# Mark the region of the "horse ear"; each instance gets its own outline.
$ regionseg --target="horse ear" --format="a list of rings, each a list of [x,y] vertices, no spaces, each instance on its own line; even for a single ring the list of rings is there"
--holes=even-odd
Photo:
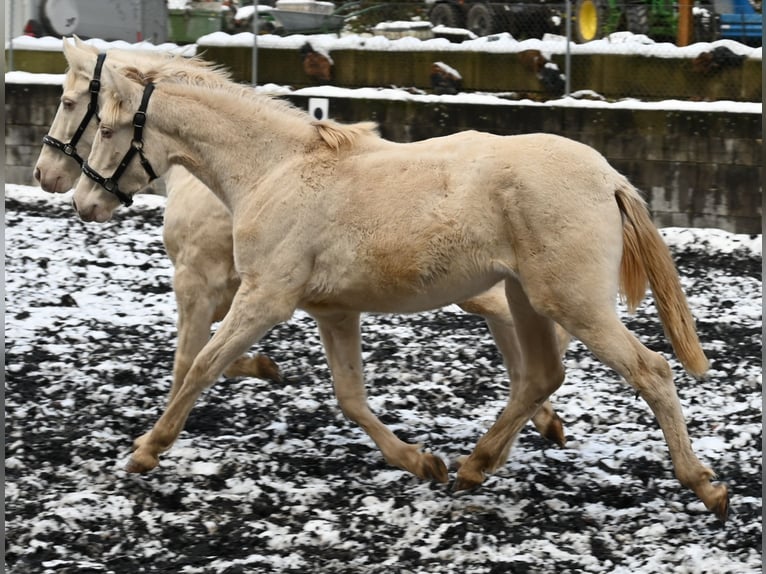
[[[70,39],[64,37],[62,45],[64,55],[71,70],[79,71],[85,71],[88,75],[92,73],[94,61],[93,57],[99,53],[98,49],[85,43],[75,35]]]
[[[81,39],[76,35],[72,36],[75,45],[80,49],[84,50],[88,50],[96,54],[98,53],[98,49],[94,46],[91,46],[87,44]]]

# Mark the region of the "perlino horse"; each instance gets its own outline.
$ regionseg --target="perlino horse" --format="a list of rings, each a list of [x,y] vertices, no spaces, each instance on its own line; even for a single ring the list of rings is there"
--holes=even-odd
[[[168,194],[163,235],[166,249],[174,265],[174,289],[178,307],[178,345],[175,355],[171,399],[181,386],[194,358],[208,340],[211,324],[225,316],[240,282],[234,266],[232,247],[231,216],[221,202],[201,182],[181,166],[173,166],[164,177]],[[95,132],[99,76],[108,56],[74,38],[74,46],[64,43],[64,52],[90,54],[96,66],[89,69],[73,67],[66,74],[62,99],[35,168],[35,175],[44,189],[53,192],[67,191],[80,174],[81,156],[89,153]],[[227,74],[201,59],[170,57],[164,53],[109,50],[107,65],[113,66],[121,73],[134,78],[218,86],[233,85]],[[485,292],[458,304],[466,311],[482,316],[486,321],[510,372],[514,373],[514,364],[510,359],[518,354],[512,319],[505,297],[503,285],[499,283]],[[267,356],[258,354],[254,358],[244,354],[225,370],[225,376],[254,376],[279,380],[279,370]],[[561,421],[547,400],[532,418],[534,425],[547,438],[563,446],[566,442]],[[564,352],[570,339],[569,335],[557,326],[560,350]]]
[[[518,431],[565,378],[555,334],[555,322],[581,340],[600,360],[623,376],[651,406],[665,435],[678,479],[723,521],[728,511],[728,487],[709,482],[715,474],[694,455],[667,360],[643,346],[621,323],[613,305],[619,289],[634,309],[650,283],[665,330],[681,363],[692,375],[701,376],[708,367],[672,260],[637,190],[592,148],[561,137],[544,134],[500,137],[473,131],[404,145],[382,140],[369,124],[347,126],[319,121],[284,103],[236,90],[163,83],[142,87],[105,67],[101,96],[101,124],[90,154],[74,194],[73,203],[83,220],[105,221],[120,204],[118,196],[129,196],[145,185],[153,173],[164,173],[173,165],[182,165],[212,189],[232,214],[235,262],[242,283],[220,328],[196,358],[182,386],[151,431],[139,438],[129,466],[138,472],[156,467],[160,453],[172,446],[199,394],[218,378],[227,364],[300,307],[317,318],[341,409],[376,441],[388,462],[424,477],[446,480],[447,470],[442,460],[398,439],[368,410],[362,377],[359,324],[360,312],[416,312],[463,300],[503,280],[518,339],[519,361],[508,406],[458,469],[455,488],[473,488],[505,461]]]
[[[194,359],[209,338],[212,323],[222,320],[240,283],[234,268],[232,252],[231,219],[225,208],[206,187],[183,168],[177,166],[164,177],[168,195],[163,233],[164,244],[174,267],[173,287],[178,309],[178,343],[174,358],[173,379],[170,394],[171,398],[180,386]],[[89,154],[96,129],[98,76],[93,83],[94,66],[88,71],[67,69],[60,103],[35,167],[34,174],[44,190],[53,193],[64,193],[72,187],[81,173],[82,158]],[[110,50],[109,62],[120,69],[133,68],[138,62],[146,73],[161,68],[173,81],[202,83],[208,81],[221,83],[220,75],[202,60],[174,58],[165,53]],[[225,374],[230,377],[247,376],[279,381],[281,377],[278,366],[264,354],[244,354],[227,367]],[[98,50],[76,39],[76,44],[96,61]],[[182,207],[188,199],[193,197],[191,210]],[[177,217],[176,213],[185,213],[184,217]],[[176,70],[171,64],[179,63]]]

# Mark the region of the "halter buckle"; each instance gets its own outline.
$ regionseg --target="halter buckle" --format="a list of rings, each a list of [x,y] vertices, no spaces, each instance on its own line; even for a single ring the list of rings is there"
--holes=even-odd
[[[72,156],[76,153],[76,148],[71,144],[65,144],[62,149],[61,151],[66,155],[71,157]]]
[[[94,94],[98,94],[101,86],[100,79],[96,78],[92,78],[90,82],[89,87],[89,91]]]
[[[139,128],[144,128],[146,121],[146,115],[145,111],[139,110],[134,114],[133,126]]]

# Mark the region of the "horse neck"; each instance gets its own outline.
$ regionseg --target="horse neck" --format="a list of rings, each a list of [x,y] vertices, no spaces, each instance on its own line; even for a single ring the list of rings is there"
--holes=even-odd
[[[291,113],[268,99],[239,99],[220,93],[220,99],[216,99],[216,93],[206,96],[200,91],[193,91],[191,95],[174,88],[162,91],[158,85],[153,108],[150,112],[147,127],[151,126],[165,141],[164,147],[171,165],[181,165],[208,186],[234,214],[241,200],[275,164],[302,153],[317,138],[316,131],[308,121]]]

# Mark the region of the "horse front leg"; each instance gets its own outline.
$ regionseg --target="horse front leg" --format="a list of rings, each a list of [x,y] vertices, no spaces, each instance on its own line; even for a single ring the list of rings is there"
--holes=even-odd
[[[448,479],[446,464],[435,455],[421,452],[419,445],[413,445],[402,441],[376,417],[369,407],[363,377],[360,332],[360,319],[358,313],[336,313],[315,316],[332,375],[336,398],[344,415],[357,424],[370,436],[380,449],[386,461],[393,466],[409,471],[420,478],[444,482]]]
[[[521,358],[513,317],[510,311],[503,281],[481,294],[458,304],[465,312],[481,316],[486,322],[495,343],[503,358],[504,364],[510,379],[511,393],[515,392],[514,387],[521,378],[519,367]],[[563,447],[566,443],[562,420],[555,411],[550,401],[546,400],[532,418],[532,423],[542,436]],[[556,330],[560,355],[565,353],[571,337],[561,326],[556,325]]]
[[[134,442],[135,449],[126,468],[130,472],[146,472],[159,464],[159,454],[169,449],[178,437],[199,395],[219,378],[227,366],[261,338],[273,326],[290,318],[295,309],[294,303],[272,291],[268,292],[243,283],[235,296],[230,309],[220,327],[195,358],[181,386],[175,393],[163,414],[150,431]]]
[[[185,265],[180,265],[176,268],[174,276],[174,289],[178,311],[177,329],[178,333],[178,343],[174,359],[173,380],[169,400],[173,398],[180,388],[195,358],[209,340],[213,322],[219,317],[224,316],[231,306],[234,294],[229,287],[222,285],[218,277],[206,277],[202,274],[205,267],[201,262],[192,269]],[[242,376],[281,381],[281,376],[278,366],[267,355],[257,354],[253,356],[243,354],[235,359],[224,371],[225,376],[231,378]]]

